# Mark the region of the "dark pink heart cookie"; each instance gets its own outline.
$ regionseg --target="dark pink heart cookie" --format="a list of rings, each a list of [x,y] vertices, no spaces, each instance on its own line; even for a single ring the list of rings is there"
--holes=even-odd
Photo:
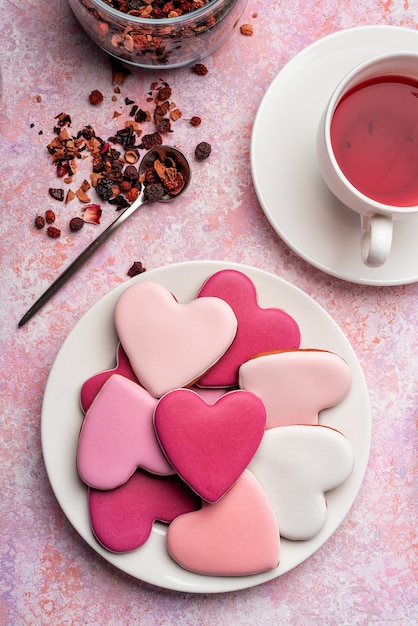
[[[264,405],[260,399],[252,393],[239,390],[226,393],[212,405],[207,404],[199,395],[189,389],[179,389],[168,393],[159,400],[154,412],[154,424],[158,439],[169,461],[184,481],[200,496],[208,502],[216,502],[230,489],[245,469],[255,453],[262,439],[266,423],[266,413]]]
[[[157,520],[168,523],[181,514],[199,510],[202,501],[176,476],[156,477],[137,470],[124,485],[109,491],[101,491],[89,488],[88,501],[92,531],[99,542],[107,549],[113,552],[127,552],[138,548],[144,544],[151,534],[153,523]]]
[[[97,373],[85,381],[82,386],[80,394],[80,401],[83,412],[87,411],[100,390],[104,384],[112,375],[117,374],[136,382],[138,381],[134,373],[124,350],[119,342],[117,350],[116,365],[114,368]]]
[[[261,308],[258,303],[256,289],[251,279],[245,274],[236,270],[221,270],[210,277],[199,291],[198,297],[217,297],[227,302],[233,310],[238,321],[238,327],[236,337],[231,345],[225,353],[212,368],[199,379],[199,386],[208,387],[229,387],[238,385],[238,367],[255,355],[273,351],[299,348],[300,342],[300,332],[296,321],[284,311],[278,308]]]

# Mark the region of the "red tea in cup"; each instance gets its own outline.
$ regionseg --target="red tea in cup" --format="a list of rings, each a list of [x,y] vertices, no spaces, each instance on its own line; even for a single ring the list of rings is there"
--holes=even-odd
[[[379,77],[373,77],[359,83],[346,92],[338,103],[331,121],[330,134],[333,152],[340,168],[345,176],[356,189],[373,200],[384,204],[402,207],[418,206],[418,82],[411,78],[394,75],[384,75]]]

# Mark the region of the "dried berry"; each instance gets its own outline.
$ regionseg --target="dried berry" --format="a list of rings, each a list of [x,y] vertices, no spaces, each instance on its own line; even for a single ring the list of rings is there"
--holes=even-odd
[[[45,219],[48,224],[52,224],[55,220],[56,218],[55,213],[51,210],[47,210],[45,213]]]
[[[128,180],[122,180],[119,185],[120,190],[122,193],[126,193],[130,191],[132,187],[131,182]]]
[[[75,217],[71,219],[69,223],[69,227],[72,232],[74,232],[78,231],[83,227],[84,223],[83,219],[79,217]]]
[[[113,180],[103,177],[98,181],[98,182],[95,188],[97,193],[102,200],[106,201],[111,198],[113,194],[112,190]]]
[[[172,88],[167,85],[165,85],[159,89],[158,92],[157,96],[158,100],[163,101],[167,100],[171,97],[172,93]]]
[[[35,219],[35,226],[37,229],[41,229],[44,228],[45,224],[45,220],[43,216],[39,215],[37,215]]]
[[[208,69],[204,64],[200,63],[196,63],[193,67],[193,71],[197,74],[200,75],[205,75],[208,73]]]
[[[170,119],[163,117],[156,116],[155,118],[155,122],[157,130],[161,133],[167,133],[171,132],[171,123]]]
[[[165,193],[164,189],[161,183],[151,183],[145,187],[144,194],[144,198],[149,201],[152,202],[161,200],[164,197]]]
[[[195,155],[196,159],[200,161],[208,158],[211,152],[211,145],[207,142],[203,141],[198,144],[195,149]]]
[[[142,263],[138,261],[133,263],[133,264],[128,271],[127,274],[129,277],[133,277],[142,273],[146,271],[146,268],[144,268]]]
[[[136,187],[132,187],[126,194],[126,200],[130,203],[134,202],[138,197],[139,193],[139,191]]]
[[[49,188],[49,190],[48,191],[50,196],[56,200],[61,201],[65,200],[64,199],[64,191],[63,189]]]
[[[56,238],[60,237],[61,233],[61,230],[58,228],[53,226],[49,226],[47,229],[47,235],[52,238]]]
[[[89,98],[89,100],[92,105],[96,105],[100,104],[103,100],[103,96],[101,92],[98,90],[94,90],[90,93]]]
[[[201,118],[198,116],[193,116],[190,120],[190,124],[195,127],[199,126],[201,123]]]
[[[125,169],[123,174],[125,179],[129,181],[133,181],[138,180],[139,175],[138,170],[134,165],[127,165]]]

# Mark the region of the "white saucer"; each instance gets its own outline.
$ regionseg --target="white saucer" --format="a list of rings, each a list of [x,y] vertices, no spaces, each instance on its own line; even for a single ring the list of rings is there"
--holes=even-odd
[[[253,127],[251,146],[251,163],[253,180],[260,203],[270,223],[283,240],[301,257],[316,267],[331,275],[353,282],[372,285],[397,285],[418,281],[418,256],[416,249],[418,238],[418,214],[395,223],[393,246],[389,260],[380,268],[368,268],[362,263],[360,255],[360,218],[334,198],[323,181],[316,161],[316,134],[320,116],[332,92],[345,73],[359,63],[374,55],[395,50],[417,51],[418,47],[418,31],[392,26],[367,26],[340,31],[317,41],[298,54],[283,68],[270,85],[259,107]]]
[[[186,592],[213,593],[248,588],[278,577],[306,560],[331,537],[347,514],[361,485],[368,461],[371,437],[371,417],[368,391],[360,364],[350,344],[340,328],[324,309],[305,293],[276,276],[248,266],[210,261],[198,261],[168,266],[144,273],[118,286],[97,302],[80,320],[64,342],[51,369],[44,396],[41,427],[43,457],[51,486],[64,513],[83,539],[101,556],[116,567],[136,578],[161,587]],[[350,477],[341,485],[327,494],[328,513],[324,526],[316,536],[306,541],[289,541],[282,538],[280,565],[275,569],[251,576],[233,577],[204,576],[182,569],[169,557],[165,544],[167,525],[155,522],[150,538],[142,547],[129,553],[116,554],[106,550],[95,539],[90,526],[86,488],[78,477],[76,463],[78,439],[83,416],[80,406],[80,388],[85,380],[100,371],[114,366],[118,342],[113,323],[113,312],[116,301],[123,291],[135,281],[151,280],[159,282],[171,291],[181,303],[187,302],[194,298],[201,286],[210,275],[229,266],[248,274],[256,286],[260,306],[284,308],[299,323],[303,347],[314,347],[335,352],[349,364],[352,375],[352,387],[347,397],[337,406],[321,412],[320,423],[337,429],[349,439],[354,453],[355,467]],[[332,558],[327,561],[326,567],[332,567]]]

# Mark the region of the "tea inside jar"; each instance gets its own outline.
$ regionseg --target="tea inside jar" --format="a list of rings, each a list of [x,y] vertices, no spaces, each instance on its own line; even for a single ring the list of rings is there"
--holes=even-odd
[[[331,143],[337,161],[342,171],[351,184],[366,196],[384,204],[406,207],[418,205],[418,81],[400,76],[383,76],[368,80],[358,84],[345,94],[337,106],[331,124]]]

